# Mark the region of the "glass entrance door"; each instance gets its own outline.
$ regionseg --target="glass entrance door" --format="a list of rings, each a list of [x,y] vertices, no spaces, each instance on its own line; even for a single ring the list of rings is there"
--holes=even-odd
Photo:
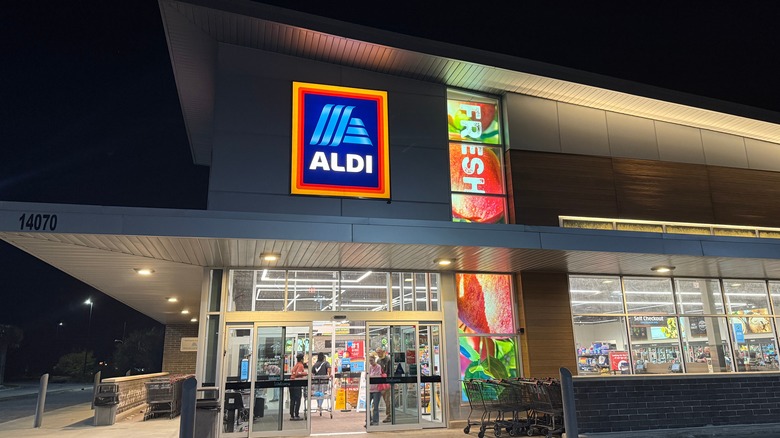
[[[419,329],[418,347],[420,368],[420,382],[421,422],[424,427],[443,427],[443,399],[441,371],[443,365],[441,345],[441,324],[420,324]]]
[[[306,323],[286,326],[246,325],[228,325],[224,339],[223,382],[223,414],[222,437],[305,436],[310,435],[310,426],[308,397],[309,377],[307,368],[310,358],[311,325]]]
[[[377,354],[377,363],[383,372],[379,376],[369,368],[366,374],[368,379],[367,386],[369,390],[367,420],[369,431],[404,429],[416,429],[426,427],[442,427],[444,423],[441,406],[442,389],[441,380],[441,327],[439,323],[425,325],[405,323],[394,324],[380,323],[367,323],[367,344],[369,348],[369,357],[373,351]]]

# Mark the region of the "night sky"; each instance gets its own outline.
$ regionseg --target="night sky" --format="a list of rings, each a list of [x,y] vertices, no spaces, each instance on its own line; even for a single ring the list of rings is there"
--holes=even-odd
[[[0,200],[10,201],[205,209],[209,168],[192,165],[157,2],[148,0],[61,2],[14,2],[5,6],[0,20],[2,140],[0,166]],[[776,23],[780,7],[775,4],[749,7],[744,3],[705,8],[678,2],[670,10],[657,3],[626,2],[608,6],[591,2],[474,2],[474,6],[458,2],[344,2],[295,2],[295,9],[402,33],[527,58],[698,95],[780,112],[777,59],[780,47]],[[89,307],[81,303],[89,297],[95,300],[90,344],[104,360],[123,333],[156,325],[153,321],[5,243],[0,244],[0,324],[16,324],[26,331],[26,344],[9,359],[10,374],[26,367],[31,374],[48,371],[60,354],[85,344]],[[287,1],[267,1],[271,4],[289,6]]]

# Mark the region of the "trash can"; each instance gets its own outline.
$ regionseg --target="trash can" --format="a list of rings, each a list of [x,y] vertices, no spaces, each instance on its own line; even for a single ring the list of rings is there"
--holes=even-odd
[[[217,427],[219,416],[219,403],[217,399],[197,399],[196,402],[195,423],[194,438],[217,438]]]
[[[265,399],[265,398],[261,396],[257,397],[256,395],[255,400],[254,408],[253,412],[253,416],[255,419],[264,417]]]
[[[106,426],[113,425],[116,420],[117,409],[119,402],[119,384],[99,384],[96,393],[94,401],[95,414],[94,415],[94,426]]]

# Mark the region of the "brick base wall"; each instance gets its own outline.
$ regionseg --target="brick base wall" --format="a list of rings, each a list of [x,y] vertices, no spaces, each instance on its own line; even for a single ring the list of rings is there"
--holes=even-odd
[[[198,337],[198,325],[193,323],[186,324],[172,324],[166,325],[165,330],[164,346],[162,366],[162,371],[174,374],[195,374],[196,364],[197,352],[184,352],[180,351],[182,337]]]
[[[776,373],[763,373],[756,375],[697,375],[666,377],[654,377],[583,378],[574,380],[574,388],[579,432],[583,433],[636,431],[693,427],[777,423],[780,416],[780,375]]]

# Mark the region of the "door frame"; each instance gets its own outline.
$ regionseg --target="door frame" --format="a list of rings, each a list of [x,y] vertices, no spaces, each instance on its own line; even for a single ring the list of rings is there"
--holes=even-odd
[[[380,423],[374,426],[370,426],[370,399],[369,394],[370,378],[366,369],[365,381],[367,398],[366,403],[366,423],[368,432],[377,432],[401,430],[418,430],[440,428],[447,428],[447,405],[443,400],[447,400],[446,393],[445,359],[446,357],[443,327],[443,321],[432,321],[428,318],[424,320],[395,320],[391,321],[375,320],[365,320],[366,332],[365,344],[367,356],[371,348],[370,327],[383,326],[393,327],[398,326],[410,326],[414,328],[415,357],[417,366],[415,383],[417,391],[416,401],[417,423],[407,424],[386,424]],[[442,401],[440,410],[441,416],[441,422],[437,423],[431,422],[422,422],[422,408],[421,385],[426,384],[422,380],[422,373],[420,353],[420,326],[439,326],[439,355],[441,359],[439,369],[441,397]],[[396,378],[388,376],[391,382]],[[391,391],[395,391],[395,387],[391,385]],[[433,402],[433,395],[429,401]],[[387,353],[392,354],[388,349]]]
[[[224,414],[224,408],[227,373],[222,372],[227,369],[226,363],[227,357],[227,336],[231,329],[250,329],[251,344],[249,358],[249,389],[250,393],[248,409],[250,413],[254,412],[256,384],[257,380],[257,355],[256,346],[258,328],[265,327],[279,327],[283,329],[282,336],[284,340],[284,327],[308,327],[308,337],[309,343],[307,355],[311,358],[312,321],[299,321],[296,317],[294,321],[226,321],[223,334],[219,339],[222,346],[222,360],[220,360],[220,384],[223,389],[219,404],[220,420]],[[290,436],[311,436],[311,415],[305,413],[305,428],[299,429],[286,429],[271,431],[253,431],[251,427],[253,421],[248,421],[249,426],[247,432],[222,432],[223,421],[219,421],[219,436],[226,438],[252,438]],[[310,407],[304,403],[310,403],[309,398],[304,396],[302,400],[302,406],[307,413]],[[308,391],[311,384],[311,375],[309,372],[306,377],[307,382],[304,391]],[[285,412],[280,405],[279,420],[283,425]],[[279,385],[281,395],[289,385]],[[286,360],[286,345],[282,353],[283,361]],[[290,380],[283,377],[281,381],[286,383]],[[280,403],[285,397],[280,395]],[[286,375],[283,368],[281,374]]]

